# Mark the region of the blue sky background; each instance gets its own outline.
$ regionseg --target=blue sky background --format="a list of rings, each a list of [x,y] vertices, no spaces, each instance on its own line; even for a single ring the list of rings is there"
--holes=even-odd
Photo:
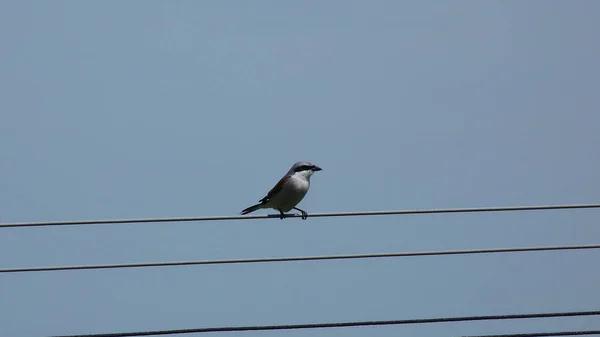
[[[313,177],[311,190],[300,206],[310,212],[523,205],[599,202],[600,48],[598,41],[600,2],[594,1],[101,1],[18,1],[0,2],[0,222],[187,216],[232,215],[260,199],[296,160],[310,160],[325,169]],[[237,325],[278,324],[560,311],[598,310],[600,275],[597,251],[460,256],[8,274],[0,275],[0,335],[13,337],[116,332]],[[599,243],[598,210],[299,219],[0,229],[0,268],[16,267],[287,256]],[[268,332],[222,333],[218,336],[443,336],[600,328],[599,317]]]

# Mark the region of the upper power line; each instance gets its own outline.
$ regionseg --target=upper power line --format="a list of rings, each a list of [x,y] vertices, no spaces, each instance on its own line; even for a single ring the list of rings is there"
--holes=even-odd
[[[600,204],[565,204],[563,205],[545,205],[523,206],[491,207],[465,208],[429,209],[373,211],[319,213],[312,213],[307,216],[312,217],[329,217],[352,216],[398,215],[416,214],[457,213],[492,212],[509,211],[557,210],[560,209],[575,209],[600,208]],[[280,219],[280,214],[268,214],[270,215],[220,216],[194,217],[149,218],[125,219],[88,220],[66,221],[31,222],[9,223],[0,224],[0,228],[19,227],[56,226],[79,225],[115,224],[130,223],[172,222],[207,221],[230,220],[267,219]],[[301,218],[300,214],[286,214],[285,218]]]
[[[410,324],[441,323],[473,321],[496,320],[521,319],[542,318],[562,317],[585,316],[600,315],[600,311],[582,311],[578,312],[565,312],[543,313],[521,314],[496,315],[476,316],[448,317],[413,319],[391,320],[339,322],[281,325],[230,326],[220,327],[196,328],[186,329],[127,332],[96,334],[67,335],[53,336],[56,337],[124,337],[180,334],[218,332],[251,331],[284,330],[349,327],[368,326],[401,325]]]

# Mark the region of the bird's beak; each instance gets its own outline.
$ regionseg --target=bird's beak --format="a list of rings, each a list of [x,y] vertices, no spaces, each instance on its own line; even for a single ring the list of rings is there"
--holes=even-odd
[[[323,170],[319,167],[315,165],[313,165],[312,170],[313,171],[320,171]]]

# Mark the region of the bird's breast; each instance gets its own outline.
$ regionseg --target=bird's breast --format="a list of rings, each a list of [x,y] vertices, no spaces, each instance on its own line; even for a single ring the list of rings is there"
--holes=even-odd
[[[273,197],[269,204],[273,206],[273,208],[280,209],[284,212],[287,212],[294,208],[303,198],[306,194],[309,188],[309,182],[303,179],[296,177],[292,176],[285,184],[277,195]]]

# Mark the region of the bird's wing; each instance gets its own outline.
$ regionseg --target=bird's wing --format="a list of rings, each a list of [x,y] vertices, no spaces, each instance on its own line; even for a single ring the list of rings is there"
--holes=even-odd
[[[272,198],[275,195],[280,192],[285,183],[289,180],[290,177],[291,176],[287,175],[280,179],[280,180],[267,194],[265,197],[260,200],[261,203],[265,202]]]

